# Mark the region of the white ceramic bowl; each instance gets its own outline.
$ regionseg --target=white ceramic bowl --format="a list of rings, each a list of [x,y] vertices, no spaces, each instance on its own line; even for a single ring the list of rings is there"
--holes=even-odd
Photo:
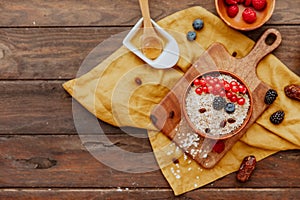
[[[164,42],[164,47],[162,52],[156,59],[152,60],[146,57],[142,52],[139,43],[133,41],[138,41],[142,31],[143,18],[141,18],[130,31],[123,41],[123,45],[125,46],[136,55],[148,64],[153,67],[159,69],[171,68],[172,67],[176,64],[179,58],[179,48],[176,40],[156,23],[152,20],[151,21],[153,25],[153,26],[157,32],[162,38]]]

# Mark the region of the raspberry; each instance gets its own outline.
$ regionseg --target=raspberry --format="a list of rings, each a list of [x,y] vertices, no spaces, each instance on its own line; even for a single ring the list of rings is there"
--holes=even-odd
[[[285,115],[284,111],[280,110],[278,111],[277,111],[270,116],[270,120],[273,124],[277,124],[276,125],[281,123],[283,120]]]
[[[250,6],[252,2],[252,0],[245,0],[244,3],[245,6]]]
[[[237,0],[225,0],[226,4],[231,5],[236,5],[237,4]]]
[[[243,11],[242,15],[243,19],[245,22],[250,24],[255,22],[256,20],[256,12],[251,8],[247,8]]]
[[[225,148],[225,144],[224,141],[220,140],[218,140],[214,146],[213,149],[214,152],[218,153],[222,153],[223,152]]]
[[[232,5],[227,8],[227,13],[230,18],[231,18],[235,17],[238,13],[239,11],[239,7],[236,5]]]
[[[252,5],[254,8],[254,9],[259,11],[264,9],[265,8],[267,3],[266,0],[252,0]]]

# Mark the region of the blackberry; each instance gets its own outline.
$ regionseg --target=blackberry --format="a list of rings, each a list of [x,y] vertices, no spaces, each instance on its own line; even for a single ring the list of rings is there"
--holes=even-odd
[[[223,97],[217,96],[219,97],[215,97],[213,101],[213,107],[215,110],[219,110],[223,109],[226,103],[226,101]]]
[[[284,111],[280,110],[278,111],[277,111],[270,116],[270,121],[274,124],[280,124],[283,120],[285,115]]]
[[[264,102],[269,105],[270,105],[274,102],[278,95],[276,91],[272,89],[270,89],[266,92]]]

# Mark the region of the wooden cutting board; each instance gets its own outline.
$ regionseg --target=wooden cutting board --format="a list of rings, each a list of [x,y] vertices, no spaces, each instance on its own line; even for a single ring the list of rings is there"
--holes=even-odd
[[[242,58],[236,58],[229,54],[223,45],[219,43],[215,43],[207,49],[176,84],[160,103],[152,110],[151,117],[152,122],[161,132],[167,136],[181,148],[186,153],[205,168],[211,168],[215,166],[227,152],[256,120],[264,111],[268,107],[264,102],[265,93],[271,88],[264,83],[257,77],[256,70],[258,62],[281,44],[281,34],[275,29],[267,29],[257,42],[249,54]],[[220,141],[204,138],[194,132],[187,122],[183,114],[184,95],[191,82],[197,77],[216,69],[228,71],[240,77],[247,85],[252,95],[253,101],[253,111],[250,119],[247,125],[237,134],[232,137]],[[225,148],[220,154],[212,149],[218,141],[225,144]]]

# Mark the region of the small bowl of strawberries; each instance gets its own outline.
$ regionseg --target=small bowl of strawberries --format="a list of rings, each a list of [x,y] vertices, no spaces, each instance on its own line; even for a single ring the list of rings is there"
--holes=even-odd
[[[215,0],[215,4],[217,12],[222,20],[229,26],[235,29],[245,31],[253,30],[261,27],[264,23],[268,21],[273,13],[275,6],[275,0]]]

